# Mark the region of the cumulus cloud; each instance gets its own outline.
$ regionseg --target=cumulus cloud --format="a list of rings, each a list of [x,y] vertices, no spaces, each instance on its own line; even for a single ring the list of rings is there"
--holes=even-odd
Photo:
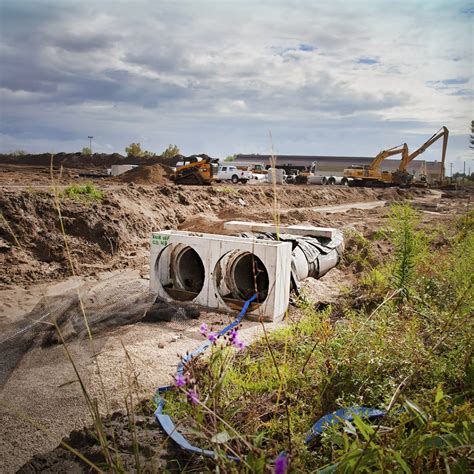
[[[0,147],[44,151],[46,145],[57,150],[82,148],[85,136],[93,133],[104,150],[122,150],[129,142],[141,140],[147,149],[162,150],[169,142],[176,142],[185,153],[204,152],[222,156],[241,151],[268,151],[268,129],[272,129],[279,153],[374,154],[381,149],[404,141],[407,134],[420,141],[441,125],[447,125],[453,135],[466,136],[470,119],[472,83],[469,79],[472,60],[469,46],[469,9],[466,2],[362,2],[328,2],[323,5],[307,0],[264,3],[249,0],[242,2],[154,2],[150,0],[127,2],[86,0],[77,4],[56,0],[6,0],[2,3],[0,43],[0,89],[2,133]]]

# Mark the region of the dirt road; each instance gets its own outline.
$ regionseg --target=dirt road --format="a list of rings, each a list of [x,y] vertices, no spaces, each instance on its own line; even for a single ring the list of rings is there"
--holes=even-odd
[[[352,209],[373,209],[379,207],[384,207],[387,201],[380,201],[358,202],[354,203],[336,205],[332,206],[320,206],[312,207],[311,209],[318,212],[323,213],[333,213],[344,212],[348,211]]]

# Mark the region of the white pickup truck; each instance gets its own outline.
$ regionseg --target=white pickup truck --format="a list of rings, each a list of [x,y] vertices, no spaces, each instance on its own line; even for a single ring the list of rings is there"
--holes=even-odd
[[[219,165],[216,182],[226,181],[230,181],[235,184],[239,182],[244,184],[254,177],[251,172],[239,169],[233,165]]]

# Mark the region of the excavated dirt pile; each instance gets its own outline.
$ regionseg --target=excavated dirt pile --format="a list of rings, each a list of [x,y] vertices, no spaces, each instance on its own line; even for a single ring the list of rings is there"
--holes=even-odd
[[[145,165],[160,163],[175,167],[176,162],[188,158],[197,156],[204,157],[208,156],[203,154],[186,157],[182,155],[177,155],[172,158],[164,158],[159,155],[150,157],[142,156],[126,156],[116,153],[109,154],[101,153],[95,153],[92,155],[85,155],[79,152],[75,153],[67,153],[61,152],[53,155],[53,166],[58,167],[85,169],[98,168],[108,168],[112,165],[128,164]],[[28,154],[22,155],[0,154],[0,165],[39,166],[50,168],[52,155],[51,153],[43,153],[41,154]]]
[[[98,272],[124,268],[142,268],[148,261],[150,231],[177,228],[193,229],[197,224],[200,232],[222,232],[222,221],[228,219],[242,219],[272,222],[274,218],[273,191],[266,187],[234,186],[210,187],[144,186],[131,183],[124,187],[103,187],[105,197],[101,200],[77,200],[62,196],[60,205],[64,235],[52,191],[0,190],[0,207],[4,218],[0,222],[0,284],[13,284],[40,283],[70,276],[72,263],[78,275],[93,275]],[[356,201],[399,200],[427,191],[421,190],[383,190],[311,187],[297,189],[288,186],[277,189],[282,223],[308,222],[320,225],[336,225],[334,219],[312,210],[313,206],[347,203]],[[147,170],[148,176],[160,176],[161,171]],[[70,254],[66,251],[65,241]]]
[[[169,176],[171,173],[171,169],[169,166],[158,164],[148,166],[140,166],[114,178],[113,181],[126,183],[147,184],[154,184],[163,185],[169,183]]]

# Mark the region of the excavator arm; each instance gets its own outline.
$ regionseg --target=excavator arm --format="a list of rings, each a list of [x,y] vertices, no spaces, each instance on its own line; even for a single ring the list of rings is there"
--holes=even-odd
[[[442,183],[444,180],[444,169],[449,132],[449,130],[444,126],[428,139],[425,143],[412,153],[402,157],[399,167],[399,172],[407,175],[407,168],[410,162],[414,160],[418,156],[421,154],[429,147],[442,137],[443,137],[442,156],[440,172],[440,182]]]
[[[369,169],[376,171],[380,168],[382,161],[388,157],[398,154],[402,153],[402,159],[408,155],[408,148],[406,143],[380,152],[369,165]]]
[[[380,171],[380,167],[383,160],[388,157],[398,154],[402,154],[404,158],[408,155],[408,147],[406,143],[404,144],[382,151],[375,157],[369,165],[364,165],[360,166],[354,165],[350,168],[344,170],[344,177],[349,179],[349,185],[354,186],[372,186],[381,185],[385,186],[393,184],[393,173],[386,171]]]

